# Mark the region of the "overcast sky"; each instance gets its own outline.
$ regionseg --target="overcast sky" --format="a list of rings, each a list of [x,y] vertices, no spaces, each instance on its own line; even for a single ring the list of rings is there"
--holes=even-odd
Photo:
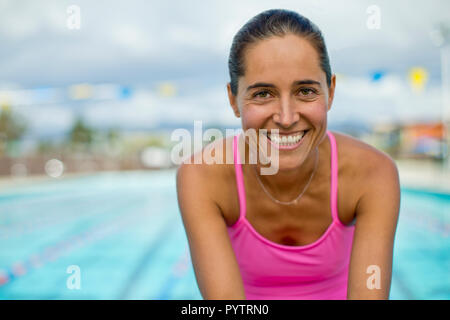
[[[15,83],[25,86],[65,85],[80,82],[146,83],[156,80],[203,77],[219,81],[228,80],[226,61],[233,34],[250,18],[265,9],[274,8],[293,9],[308,17],[322,29],[329,49],[333,71],[363,76],[375,69],[385,69],[392,72],[405,73],[411,66],[420,65],[428,69],[432,78],[439,80],[439,53],[428,35],[435,24],[441,21],[450,21],[450,0],[414,1],[366,1],[362,0],[322,1],[318,0],[304,1],[266,1],[262,0],[252,1],[147,1],[132,0],[106,1],[52,1],[0,0],[0,83]],[[67,7],[74,4],[81,8],[81,30],[71,30],[66,27]],[[366,26],[369,15],[366,11],[371,4],[380,7],[381,19],[380,29],[370,29]]]
[[[224,87],[228,80],[227,59],[233,36],[246,21],[263,10],[274,8],[292,9],[306,16],[319,26],[325,37],[331,60],[332,71],[347,76],[338,84],[335,102],[340,112],[335,112],[335,119],[367,115],[367,108],[372,108],[377,116],[388,118],[395,115],[402,117],[404,113],[420,117],[424,111],[423,105],[434,108],[434,117],[439,113],[440,95],[440,52],[431,40],[430,33],[439,22],[450,22],[450,0],[411,1],[389,0],[368,1],[364,0],[256,1],[231,0],[209,1],[152,1],[136,0],[102,1],[60,0],[34,1],[0,0],[0,89],[20,87],[29,88],[52,86],[59,87],[79,83],[113,83],[142,86],[162,81],[172,81],[179,84],[178,91],[181,95],[192,93],[190,103],[198,105],[198,100],[206,101],[203,107],[213,104],[226,108],[226,118],[231,122],[236,120],[228,109]],[[407,91],[406,77],[410,67],[421,66],[429,71],[428,96],[399,95],[398,90]],[[67,28],[67,7],[77,5],[81,10],[81,27],[78,31]],[[370,5],[376,5],[380,12],[380,29],[369,29],[366,24],[370,15],[367,11]],[[172,106],[171,116],[181,118],[187,116],[172,110],[185,110],[186,101],[175,100],[163,102]],[[376,89],[370,83],[370,74],[378,70],[387,71],[387,77]],[[111,106],[97,105],[99,111],[90,111],[92,119],[106,117],[102,108],[111,110]],[[123,121],[123,115],[119,112],[117,116],[109,115],[112,123]],[[141,108],[145,94],[133,100],[136,108]],[[133,121],[143,120],[138,113]],[[153,96],[145,101],[156,101]],[[61,116],[54,121],[60,124]]]

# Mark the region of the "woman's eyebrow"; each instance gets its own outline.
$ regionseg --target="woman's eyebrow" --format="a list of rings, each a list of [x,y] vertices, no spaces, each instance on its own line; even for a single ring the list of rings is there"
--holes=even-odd
[[[309,79],[306,79],[302,80],[294,81],[293,84],[294,86],[306,84],[315,84],[320,86],[320,82],[319,82],[315,80]]]
[[[303,85],[305,84],[309,84],[322,85],[318,81],[310,79],[306,79],[302,80],[298,80],[293,82],[293,86]],[[247,87],[246,92],[252,89],[260,87],[268,87],[275,88],[276,86],[270,83],[258,82]]]
[[[250,90],[251,89],[257,88],[260,87],[268,87],[275,88],[275,85],[269,83],[265,83],[259,82],[257,83],[256,83],[247,87],[246,92]]]

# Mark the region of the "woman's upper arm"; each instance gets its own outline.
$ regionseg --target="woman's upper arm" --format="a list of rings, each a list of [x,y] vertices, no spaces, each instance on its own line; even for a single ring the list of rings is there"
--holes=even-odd
[[[356,223],[349,272],[348,299],[388,299],[389,295],[391,280],[394,241],[400,206],[400,185],[398,171],[394,161],[386,155],[377,154],[373,163],[366,173],[364,179],[364,191],[358,203],[356,215]]]
[[[211,196],[211,184],[214,180],[209,176],[204,164],[182,164],[177,170],[177,188],[178,202],[190,249],[191,256],[197,281],[200,291],[204,299],[245,299],[243,284],[238,265],[229,238],[225,221],[218,206]]]

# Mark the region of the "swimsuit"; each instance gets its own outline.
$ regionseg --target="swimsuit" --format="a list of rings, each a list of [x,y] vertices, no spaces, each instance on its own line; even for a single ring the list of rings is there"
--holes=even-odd
[[[338,164],[336,140],[331,132],[327,131],[331,147],[331,184],[330,199],[332,222],[322,236],[313,243],[301,246],[292,246],[279,244],[265,238],[256,231],[246,218],[246,202],[241,160],[238,148],[237,135],[233,138],[233,147],[235,170],[240,210],[239,219],[231,226],[226,227],[238,263],[243,282],[246,299],[253,300],[267,299],[280,300],[342,300],[347,299],[348,270],[355,226],[346,226],[339,220],[337,202],[338,172]]]

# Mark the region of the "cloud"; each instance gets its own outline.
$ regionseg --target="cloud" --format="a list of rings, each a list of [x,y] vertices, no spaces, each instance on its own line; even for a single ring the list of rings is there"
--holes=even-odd
[[[184,96],[166,97],[159,96],[155,91],[145,89],[139,90],[132,99],[120,101],[107,101],[88,105],[85,109],[84,115],[90,124],[100,127],[106,127],[115,126],[125,128],[130,128],[137,127],[150,129],[157,127],[162,123],[177,123],[192,126],[195,121],[200,120],[207,124],[211,124],[227,126],[234,126],[239,125],[239,120],[234,115],[228,104],[224,88],[218,87],[214,87],[202,93],[196,93]]]
[[[406,79],[391,73],[378,82],[373,82],[366,77],[347,77],[337,82],[336,87],[336,92],[332,108],[329,114],[331,118],[336,121],[355,120],[360,119],[370,123],[385,122],[426,121],[434,121],[439,120],[442,114],[442,92],[440,87],[428,85],[422,93],[417,93],[412,90]]]
[[[399,73],[406,65],[423,64],[434,74],[439,73],[438,50],[432,46],[429,34],[434,24],[447,18],[446,13],[450,11],[450,3],[446,1],[429,1],[425,7],[419,2],[407,2],[377,1],[381,11],[381,30],[369,30],[366,26],[368,1],[347,2],[345,6],[335,1],[216,1],[212,2],[194,1],[149,2],[140,0],[118,1],[81,1],[77,2],[81,10],[81,30],[68,30],[66,25],[68,1],[47,1],[43,2],[27,1],[3,1],[0,13],[0,39],[2,46],[0,57],[0,82],[13,81],[25,86],[58,85],[76,82],[120,82],[126,79],[139,82],[161,80],[166,72],[172,79],[192,75],[206,76],[211,65],[215,66],[214,72],[226,73],[226,60],[233,36],[247,20],[263,10],[281,7],[295,10],[310,18],[321,28],[326,38],[334,69],[360,75],[366,74],[372,68],[380,65]]]
[[[329,117],[334,120],[357,119],[370,120],[439,117],[441,104],[439,50],[433,46],[429,33],[439,21],[448,21],[450,2],[445,0],[429,0],[426,5],[419,1],[377,1],[381,14],[381,28],[373,31],[367,28],[367,7],[373,4],[370,0],[340,2],[329,0],[303,1],[294,0],[210,1],[146,1],[142,0],[96,1],[78,0],[77,4],[81,9],[81,30],[69,30],[66,25],[67,9],[71,1],[0,1],[0,88],[32,88],[46,86],[61,88],[77,83],[94,83],[127,84],[140,88],[131,100],[94,103],[84,109],[89,120],[98,125],[114,125],[151,127],[166,121],[192,122],[197,119],[229,125],[240,125],[228,105],[224,84],[228,81],[227,59],[233,36],[246,21],[261,11],[271,8],[288,8],[305,15],[318,25],[326,39],[333,71],[347,75],[347,81],[338,82],[335,101]],[[48,120],[35,116],[38,112],[30,107],[27,112],[40,130],[54,127],[60,129],[70,124],[72,109],[64,105],[39,106],[39,114],[51,114]],[[409,68],[417,65],[426,68],[430,74],[430,83],[425,95],[416,95],[411,93],[405,77]],[[151,90],[154,84],[163,81],[176,82],[178,95],[168,100],[158,96]],[[370,83],[369,73],[382,69],[389,75],[378,84]],[[25,102],[28,95],[19,97]]]

